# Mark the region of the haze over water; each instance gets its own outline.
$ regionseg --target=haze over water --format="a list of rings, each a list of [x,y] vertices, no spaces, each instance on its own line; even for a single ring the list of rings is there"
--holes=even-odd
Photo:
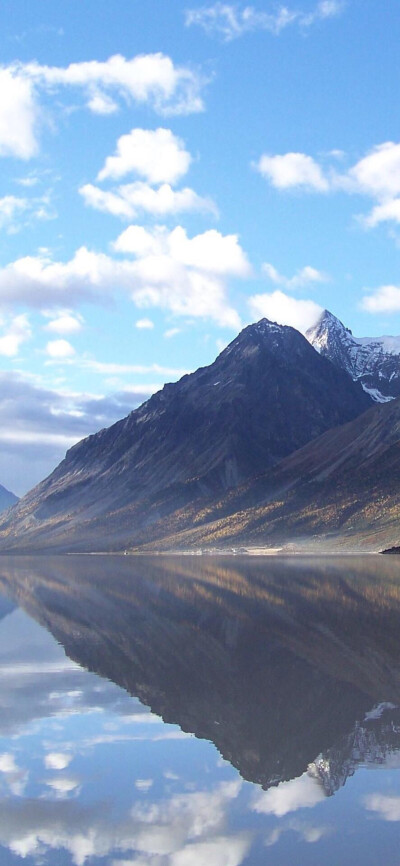
[[[79,866],[238,866],[242,864],[395,864],[400,823],[400,561],[397,557],[327,558],[153,557],[1,557],[0,571],[0,862],[6,864],[75,864]]]

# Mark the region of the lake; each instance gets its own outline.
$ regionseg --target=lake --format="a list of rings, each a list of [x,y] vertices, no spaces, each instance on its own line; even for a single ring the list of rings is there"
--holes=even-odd
[[[62,866],[235,866],[242,864],[291,866],[398,865],[400,818],[400,557],[300,557],[124,556],[15,557],[0,557],[0,863],[6,866],[56,864]]]

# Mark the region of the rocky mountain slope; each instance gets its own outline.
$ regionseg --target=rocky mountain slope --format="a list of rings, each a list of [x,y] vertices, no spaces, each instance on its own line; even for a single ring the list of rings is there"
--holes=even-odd
[[[126,418],[75,445],[51,476],[26,495],[0,525],[0,549],[41,549],[46,548],[91,550],[117,548],[133,544],[143,532],[191,503],[217,498],[252,477],[259,475],[326,430],[358,416],[373,402],[345,371],[338,371],[328,360],[317,353],[300,333],[291,328],[276,325],[264,319],[243,330],[211,365],[166,386]]]
[[[377,551],[400,544],[400,399],[376,405],[350,423],[331,430],[282,461],[268,472],[199,511],[180,515],[180,521],[171,521],[168,530],[164,522],[162,546],[167,547],[218,545],[293,546],[297,549],[336,551],[342,548]]]
[[[330,360],[340,369],[346,370],[354,381],[359,381],[365,390],[376,402],[385,402],[400,396],[400,337],[357,338],[330,311],[324,310],[315,325],[307,331],[306,336],[313,347],[322,355]]]

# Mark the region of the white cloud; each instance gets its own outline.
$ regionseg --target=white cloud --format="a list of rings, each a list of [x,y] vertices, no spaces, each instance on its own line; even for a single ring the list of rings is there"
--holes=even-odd
[[[145,319],[141,319],[137,320],[135,324],[137,329],[144,329],[148,330],[154,328],[154,325],[153,321],[147,318],[143,318]]]
[[[321,0],[311,12],[307,13],[294,9],[290,10],[286,5],[277,5],[272,12],[260,11],[252,6],[241,7],[237,4],[222,2],[217,2],[210,6],[186,10],[185,19],[186,26],[198,25],[209,35],[218,35],[228,42],[249,32],[262,30],[277,36],[288,27],[295,24],[302,28],[309,27],[319,21],[339,15],[343,8],[343,4],[337,0]]]
[[[213,201],[209,198],[201,197],[190,188],[186,187],[180,190],[174,190],[171,185],[165,183],[155,189],[145,182],[137,181],[131,184],[122,185],[111,191],[102,189],[92,184],[87,184],[78,189],[86,205],[96,209],[124,219],[133,219],[141,211],[157,216],[196,211],[217,214],[217,209]]]
[[[46,769],[61,770],[59,771],[66,769],[72,761],[72,755],[69,753],[53,752],[49,752],[45,757],[44,761]]]
[[[83,866],[89,860],[100,858],[109,863],[142,866],[188,866],[239,866],[249,851],[251,834],[223,832],[231,802],[237,795],[237,788],[227,785],[170,799],[147,803],[145,809],[133,808],[130,815],[124,809],[117,819],[108,804],[103,802],[86,805],[65,798],[65,794],[74,793],[76,787],[65,792],[60,789],[58,778],[55,782],[57,797],[51,802],[45,797],[30,801],[24,798],[11,804],[6,799],[0,818],[0,839],[2,846],[21,858],[50,859],[53,852],[64,848],[75,866]]]
[[[15,64],[12,68],[13,73],[39,86],[53,90],[58,87],[67,87],[80,88],[84,91],[89,109],[97,113],[104,113],[105,104],[111,109],[111,102],[121,97],[128,103],[148,104],[157,112],[164,115],[185,114],[203,110],[201,91],[204,82],[196,72],[188,67],[175,65],[171,58],[159,52],[152,54],[144,54],[128,59],[121,55],[115,55],[103,62],[97,60],[73,63],[66,67],[57,67],[43,66],[37,63]]]
[[[132,265],[132,274],[136,275],[132,296],[138,306],[149,307],[158,306],[179,315],[186,315],[212,319],[221,325],[238,329],[240,325],[239,315],[227,302],[225,277],[244,277],[250,274],[250,266],[236,235],[223,236],[215,230],[207,231],[190,239],[180,225],[170,232],[161,226],[149,231],[140,226],[130,226],[119,237],[113,246],[117,252],[129,252],[136,256],[136,260]]]
[[[301,187],[309,191],[324,192],[329,191],[329,184],[320,167],[313,158],[305,154],[296,152],[292,152],[281,155],[270,156],[264,153],[255,167],[263,177],[269,180],[273,186],[279,189],[287,189]]]
[[[318,803],[325,799],[325,794],[323,789],[319,782],[313,777],[305,773],[300,777],[287,782],[282,782],[267,791],[256,795],[253,804],[253,811],[264,814],[271,814],[280,817],[303,808],[312,808]]]
[[[5,330],[2,336],[0,336],[0,355],[11,357],[18,355],[21,345],[28,340],[29,340],[32,334],[28,318],[25,314],[21,314],[8,321],[5,326]]]
[[[287,295],[281,291],[277,290],[272,293],[255,295],[249,298],[249,305],[253,320],[254,319],[265,317],[276,323],[284,325],[288,325],[295,328],[303,333],[314,323],[322,311],[322,308],[312,300],[304,300],[296,299]]]
[[[34,219],[39,220],[52,219],[55,215],[51,202],[51,197],[48,193],[40,197],[26,198],[9,195],[0,198],[0,229],[5,228],[9,234],[18,232],[21,228],[26,226]]]
[[[0,756],[0,772],[7,774],[17,772],[18,768],[15,762],[15,756],[11,753],[2,753]]]
[[[137,779],[135,782],[135,786],[138,790],[142,791],[147,792],[150,790],[154,783],[154,780],[150,779]]]
[[[382,204],[376,205],[364,219],[364,224],[368,227],[372,228],[383,222],[388,222],[392,221],[396,223],[400,223],[400,197],[383,202]]]
[[[67,340],[63,339],[58,339],[60,340],[49,341],[46,346],[46,351],[49,356],[54,359],[64,359],[69,358],[75,354],[75,350],[71,344]]]
[[[224,236],[213,229],[189,239],[184,229],[178,226],[172,231],[158,227],[149,231],[140,226],[130,226],[114,243],[115,251],[132,253],[137,260],[115,259],[103,253],[95,253],[82,246],[67,263],[52,261],[46,254],[20,259],[0,269],[0,306],[22,303],[35,307],[55,307],[76,305],[81,302],[103,302],[121,290],[128,293],[139,308],[159,307],[178,315],[212,319],[221,325],[237,329],[241,326],[239,316],[227,301],[226,277],[244,277],[250,274],[250,265],[235,235]]]
[[[293,277],[289,278],[279,273],[273,265],[269,263],[263,263],[263,270],[267,277],[273,282],[289,290],[293,290],[317,283],[324,283],[328,279],[327,275],[311,266],[306,266],[298,270]]]
[[[27,209],[28,203],[26,199],[11,195],[0,198],[0,228],[8,224],[13,223],[16,217]]]
[[[328,165],[325,170],[312,156],[301,153],[289,153],[278,155],[263,154],[254,168],[277,189],[298,189],[310,192],[342,192],[352,195],[360,195],[375,199],[377,203],[368,214],[359,220],[366,226],[370,228],[389,221],[400,223],[400,143],[385,142],[375,147],[346,171],[338,172],[334,165]],[[332,151],[326,155],[336,159],[338,153],[343,157],[342,152]]]
[[[76,795],[80,786],[81,780],[74,777],[59,776],[46,780],[45,784],[53,791],[58,798],[62,799],[66,798],[71,794]]]
[[[361,308],[371,313],[388,312],[396,312],[400,311],[400,287],[393,285],[385,285],[378,288],[372,293],[368,295],[365,295],[361,302]]]
[[[381,819],[390,822],[400,822],[400,797],[398,796],[381,794],[371,794],[366,797],[364,801],[367,810],[372,811],[377,813]]]
[[[117,111],[121,100],[129,105],[133,103],[151,106],[159,115],[178,115],[202,111],[204,107],[201,92],[205,82],[197,72],[188,66],[176,66],[170,57],[161,53],[138,55],[130,59],[116,55],[103,62],[95,61],[73,63],[66,67],[45,66],[37,63],[16,63],[0,67],[0,156],[12,156],[26,160],[35,156],[39,150],[38,134],[41,117],[41,110],[39,101],[40,91],[44,90],[52,94],[59,88],[74,88],[82,91],[88,108],[93,114],[104,115]]]
[[[118,109],[117,103],[109,96],[104,93],[98,92],[94,92],[89,100],[88,105],[89,109],[95,114],[104,115],[109,115],[115,113]]]
[[[0,156],[12,156],[26,160],[34,156],[38,151],[37,134],[37,128],[39,117],[39,112],[32,84],[28,77],[19,74],[16,68],[0,67]]]
[[[371,152],[352,167],[349,172],[350,179],[354,181],[357,189],[379,199],[391,199],[400,194],[400,143],[386,142],[373,148]]]
[[[275,845],[286,832],[296,833],[300,839],[309,844],[314,844],[320,841],[320,839],[330,834],[330,829],[325,826],[320,826],[310,825],[296,819],[292,819],[281,823],[269,833],[264,843],[268,847]]]
[[[243,277],[248,276],[250,272],[250,267],[247,259],[239,244],[237,235],[228,235],[224,236],[216,230],[210,230],[189,239],[185,230],[180,225],[170,232],[163,227],[152,230],[147,230],[140,226],[130,226],[119,237],[114,245],[115,250],[121,252],[130,252],[139,256],[166,256],[183,265],[216,274]]]
[[[56,318],[51,318],[51,321],[44,327],[51,332],[63,336],[76,333],[82,330],[83,324],[83,319],[81,315],[77,313],[73,313],[68,310],[60,311]],[[52,314],[47,313],[48,318],[52,316]]]
[[[105,254],[97,254],[81,247],[69,262],[53,262],[46,252],[37,256],[27,256],[17,260],[0,269],[0,305],[13,305],[21,303],[34,307],[73,305],[83,300],[100,302],[108,293],[114,263]]]
[[[169,339],[175,336],[181,332],[181,329],[176,327],[172,327],[174,328],[167,329],[164,333],[164,337],[168,339]]]
[[[166,128],[159,128],[155,130],[148,130],[136,128],[129,133],[120,137],[117,142],[116,153],[106,159],[103,169],[99,172],[98,179],[103,180],[107,178],[119,178],[133,172],[143,177],[152,184],[157,184],[165,182],[174,184],[187,173],[192,159],[190,153],[185,149],[183,141]]]
[[[170,861],[171,866],[240,866],[247,854],[250,846],[250,840],[245,836],[220,836],[213,839],[190,844],[185,846],[181,851],[172,854]]]
[[[340,0],[320,0],[314,10],[309,13],[304,13],[301,15],[300,22],[301,26],[308,27],[320,21],[336,17],[343,11],[345,3]]]

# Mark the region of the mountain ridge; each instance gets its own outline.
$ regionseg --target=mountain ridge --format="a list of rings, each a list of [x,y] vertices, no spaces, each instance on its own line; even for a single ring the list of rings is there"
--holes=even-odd
[[[363,337],[357,338],[352,333],[333,313],[325,309],[312,327],[308,329],[305,336],[317,351],[323,356],[328,358],[339,369],[346,370],[352,378],[360,383],[366,392],[377,402],[385,402],[400,396],[400,337],[394,337],[384,336],[376,338]]]
[[[244,329],[220,354],[214,363],[167,385],[124,419],[75,445],[51,475],[24,497],[0,525],[0,549],[41,549],[48,544],[81,549],[104,549],[109,533],[108,546],[131,544],[138,526],[152,526],[172,513],[202,499],[216,498],[265,471],[328,429],[356,417],[373,403],[345,371],[338,371],[327,358],[321,357],[297,330],[263,320]],[[109,515],[118,512],[117,525],[113,537]],[[92,537],[85,541],[84,533]]]

